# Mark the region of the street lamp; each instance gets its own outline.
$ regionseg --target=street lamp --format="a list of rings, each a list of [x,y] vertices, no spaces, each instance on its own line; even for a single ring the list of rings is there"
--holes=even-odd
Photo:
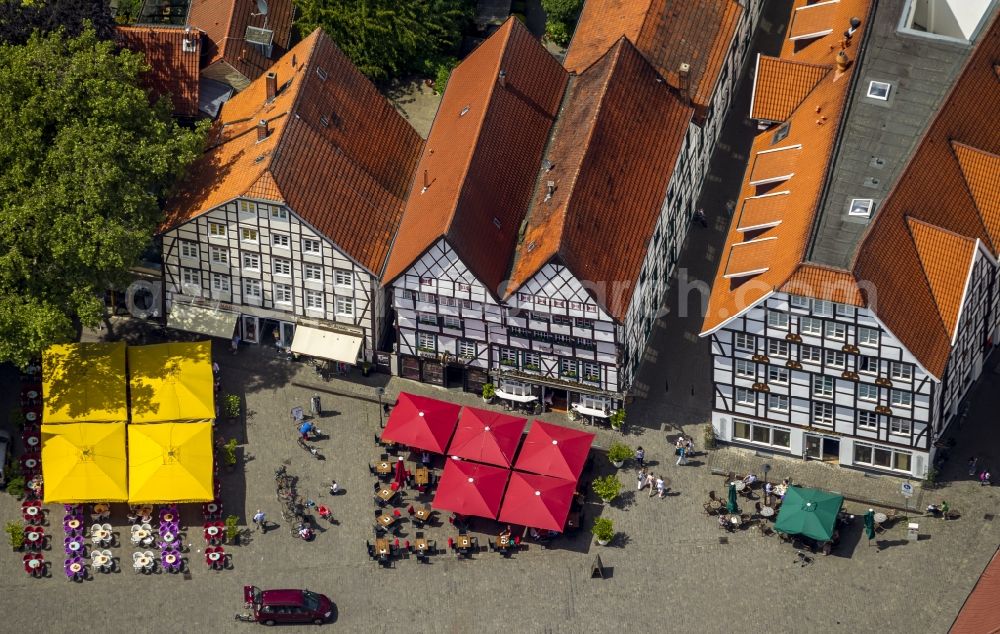
[[[768,474],[771,469],[771,465],[768,463],[762,464],[762,470],[764,474],[764,487],[765,491],[767,490]]]
[[[383,410],[382,397],[385,391],[383,387],[377,387],[376,390],[379,406],[380,428],[384,428],[385,423],[384,422]]]

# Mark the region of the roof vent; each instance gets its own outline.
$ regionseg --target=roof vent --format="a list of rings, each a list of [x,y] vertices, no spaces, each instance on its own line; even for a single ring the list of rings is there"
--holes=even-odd
[[[466,105],[460,112],[458,116],[463,117],[470,111],[470,106]]]
[[[500,220],[498,217],[493,217],[493,223],[496,227],[497,229],[501,229],[502,227]]]
[[[550,159],[546,159],[544,160],[543,161],[543,166],[546,172],[551,171],[555,166],[556,165],[549,160]]]
[[[182,52],[189,53],[196,53],[198,49],[198,39],[192,35],[192,28],[189,26],[184,29],[185,36],[182,40]]]
[[[554,192],[556,188],[556,183],[552,180],[548,180],[546,186],[546,194],[544,200],[546,202],[550,200],[553,196]]]
[[[321,116],[320,118],[320,122],[323,127],[329,127],[329,119],[325,116]]]
[[[268,102],[272,101],[276,98],[277,90],[277,76],[275,72],[268,72],[265,77],[266,93],[266,99]]]
[[[506,73],[505,71],[501,69],[498,74],[498,83],[499,83],[501,87],[505,87],[506,83]]]
[[[425,169],[423,173],[423,186],[420,193],[422,194],[426,192],[429,188],[431,183],[429,179],[428,169]]]
[[[850,64],[850,60],[844,50],[841,50],[836,57],[836,63],[837,71],[841,73],[846,72]]]
[[[527,252],[531,252],[535,249],[537,245],[536,241],[533,241],[529,242],[526,248]]]
[[[321,67],[317,67],[316,69],[316,73],[319,77],[321,80],[325,81],[328,77],[328,73]]]

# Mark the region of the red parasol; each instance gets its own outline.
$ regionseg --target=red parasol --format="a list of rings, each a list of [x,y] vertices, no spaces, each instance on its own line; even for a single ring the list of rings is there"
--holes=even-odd
[[[595,434],[580,431],[535,420],[524,441],[515,465],[515,469],[576,481],[584,466]]]
[[[499,516],[501,522],[563,532],[575,490],[575,481],[547,476],[524,473],[513,471],[511,477]]]
[[[512,464],[527,419],[469,407],[464,407],[458,426],[449,448],[448,454],[485,463],[508,467]]]
[[[460,406],[426,397],[417,396],[401,392],[398,400],[381,435],[382,440],[400,443],[415,448],[423,449],[440,454],[444,454],[457,422]]]
[[[471,462],[449,459],[446,464],[431,506],[437,509],[453,511],[462,515],[483,517],[495,519],[499,510],[509,471],[501,468]]]

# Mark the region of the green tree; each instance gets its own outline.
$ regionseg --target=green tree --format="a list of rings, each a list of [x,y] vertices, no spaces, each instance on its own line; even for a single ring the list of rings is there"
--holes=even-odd
[[[0,41],[12,44],[24,44],[36,29],[44,34],[63,28],[70,37],[77,37],[89,24],[96,32],[100,39],[111,39],[114,34],[114,23],[107,0],[0,0]]]
[[[391,79],[410,72],[422,72],[433,75],[439,65],[439,58],[455,52],[464,29],[471,19],[474,5],[473,0],[296,0],[297,14],[296,24],[300,35],[304,37],[318,27],[322,27],[361,71],[374,80]]]
[[[99,40],[91,28],[73,39],[58,32],[43,36],[36,32],[24,45],[0,44],[0,333],[0,360],[22,364],[53,342],[70,340],[79,325],[96,326],[103,314],[103,288],[128,280],[128,270],[147,246],[161,217],[160,200],[202,150],[206,128],[183,129],[171,118],[169,101],[162,99],[153,104],[139,84],[139,75],[149,69],[139,54],[117,51],[112,42]]]
[[[547,21],[570,23],[575,21],[583,3],[583,0],[541,0],[541,4],[546,15]]]

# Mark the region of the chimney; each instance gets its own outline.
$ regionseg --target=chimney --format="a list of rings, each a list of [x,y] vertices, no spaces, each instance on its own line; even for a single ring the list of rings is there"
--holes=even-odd
[[[688,100],[689,96],[688,94],[690,79],[690,67],[689,63],[681,63],[678,70],[678,88],[681,95],[684,100]]]
[[[266,75],[266,99],[268,103],[275,99],[277,91],[277,78],[275,72],[268,72]]]
[[[422,189],[420,193],[422,194],[426,192],[430,187],[429,174],[426,168],[423,173],[423,185]]]
[[[260,119],[257,125],[257,140],[258,142],[262,141],[267,138],[270,134],[268,123],[265,119]]]
[[[850,27],[846,34],[849,39],[856,31],[860,27],[861,23],[860,19],[856,17],[852,17],[850,20]]]
[[[506,82],[506,72],[501,69],[498,74],[498,82],[501,88],[505,88]]]
[[[548,179],[546,187],[546,194],[544,200],[546,202],[552,198],[555,190],[555,181]]]
[[[841,73],[846,72],[849,66],[850,61],[846,53],[842,50],[836,55],[836,63],[837,71]]]

